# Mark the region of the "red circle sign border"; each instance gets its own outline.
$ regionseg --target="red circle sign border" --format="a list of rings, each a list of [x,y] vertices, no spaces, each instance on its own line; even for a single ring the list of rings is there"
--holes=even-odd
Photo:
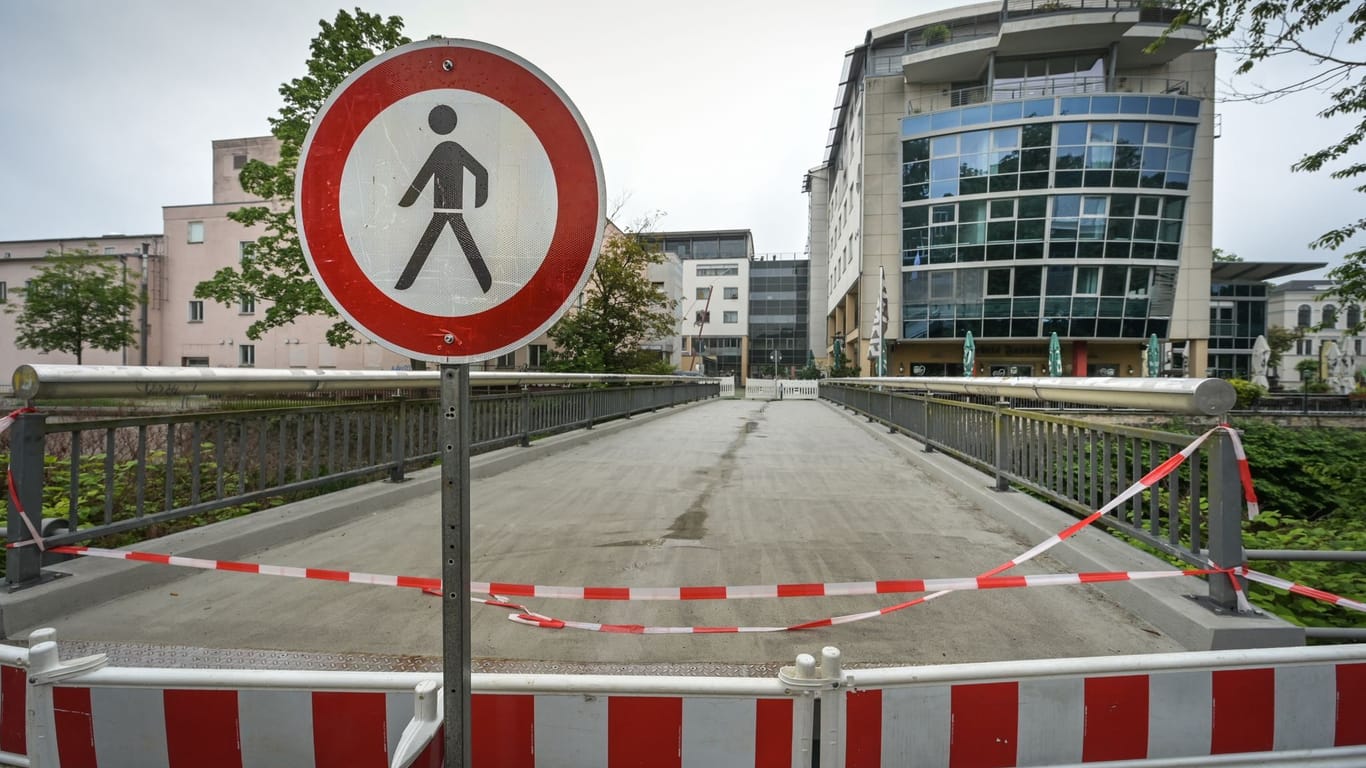
[[[470,40],[429,40],[404,46],[367,61],[334,92],[317,115],[301,150],[295,196],[300,246],[324,294],[346,319],[387,348],[408,357],[446,363],[468,363],[498,357],[537,336],[559,319],[588,281],[601,243],[605,192],[599,155],[582,117],[556,84],[530,63],[503,49]],[[437,316],[411,309],[384,294],[360,269],[343,232],[339,201],[342,173],[356,138],[381,111],[401,99],[425,90],[454,89],[477,92],[496,101],[521,116],[545,149],[555,179],[558,211],[550,246],[538,271],[517,293],[495,307],[468,316]]]

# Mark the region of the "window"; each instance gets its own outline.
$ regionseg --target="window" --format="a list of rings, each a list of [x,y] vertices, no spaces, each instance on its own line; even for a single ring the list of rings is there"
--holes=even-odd
[[[4,303],[7,302],[7,283],[4,281],[0,281],[0,303]]]
[[[700,325],[710,323],[710,313],[706,310],[698,310],[695,314],[695,323]]]
[[[495,368],[501,370],[509,370],[515,368],[515,351],[513,351],[498,357],[495,362]]]
[[[1076,268],[1076,287],[1075,294],[1080,295],[1093,296],[1099,294],[1099,267],[1093,267],[1081,266]]]
[[[1361,324],[1361,310],[1359,305],[1352,304],[1348,308],[1346,314],[1346,321],[1349,329],[1354,329]],[[3,283],[0,283],[0,301],[3,301]]]
[[[192,323],[199,323],[204,321],[204,302],[201,300],[190,300],[188,310],[188,321]]]
[[[695,298],[699,300],[704,300],[710,297],[711,290],[710,286],[701,286],[696,288]]]
[[[185,367],[209,367],[210,365],[209,357],[182,357],[181,365]]]
[[[1312,310],[1309,304],[1303,304],[1298,307],[1297,316],[1297,327],[1302,328],[1308,328],[1312,323]]]
[[[239,305],[239,314],[246,315],[251,315],[255,314],[255,303],[254,298],[249,296],[241,298]]]
[[[1325,304],[1322,310],[1322,324],[1324,328],[1337,328],[1337,310],[1334,304]]]
[[[202,221],[192,221],[187,223],[187,243],[195,244],[204,242],[204,225]]]
[[[727,324],[733,324],[738,323],[738,311],[725,311],[723,314],[723,322]]]
[[[234,154],[233,159],[233,167],[236,171],[242,169],[248,161],[248,156],[245,154]]]
[[[115,254],[115,246],[104,246],[103,251],[104,255],[111,255]]]
[[[246,344],[238,346],[239,352],[239,367],[254,367],[256,359],[254,345]]]
[[[738,299],[738,287],[724,287],[723,292],[724,290],[723,298],[731,300]]]
[[[547,345],[539,344],[531,344],[529,347],[529,367],[533,369],[539,369],[544,368],[548,361],[549,357]]]
[[[239,262],[245,262],[251,255],[254,244],[254,241],[239,241]]]
[[[699,277],[708,276],[738,276],[739,272],[737,265],[727,265],[725,266],[701,266],[697,267],[696,273]]]

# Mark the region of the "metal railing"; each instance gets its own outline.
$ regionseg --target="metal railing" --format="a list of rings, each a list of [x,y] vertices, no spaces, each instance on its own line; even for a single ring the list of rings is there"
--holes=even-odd
[[[422,396],[419,383],[440,384],[434,373],[400,375],[407,396],[330,405],[307,404],[278,408],[63,420],[41,411],[22,413],[0,439],[8,443],[7,459],[18,500],[7,495],[6,541],[19,545],[7,549],[6,580],[11,586],[39,580],[45,555],[34,545],[26,516],[48,547],[81,543],[233,508],[245,511],[267,500],[291,500],[379,477],[401,482],[407,470],[437,461],[437,399]],[[682,377],[498,373],[473,379],[503,388],[522,381],[517,391],[474,395],[471,399],[472,453],[531,443],[533,439],[719,395],[716,380]],[[47,398],[88,397],[90,392],[127,394],[126,386],[157,393],[190,387],[190,379],[177,371],[159,380],[145,369],[136,369],[120,383],[112,370],[82,371],[53,365],[16,384],[16,391]],[[200,391],[268,392],[284,378],[299,383],[298,371],[218,371],[196,383]],[[310,377],[352,391],[394,391],[391,373],[329,372],[343,375]]]
[[[1048,14],[1099,11],[1138,11],[1140,22],[1169,23],[1175,19],[1180,10],[1175,0],[1003,0],[1001,15],[1002,21]]]
[[[1109,404],[1179,413],[1224,414],[1237,399],[1231,385],[1218,379],[958,379],[910,378],[825,381],[820,396],[923,442],[927,451],[939,450],[995,476],[995,489],[1023,488],[1075,513],[1085,515],[1095,511],[1191,443],[1193,436],[1105,424],[1014,407],[1004,399]],[[1244,562],[1241,540],[1242,494],[1231,439],[1222,431],[1175,471],[1112,510],[1100,522],[1156,550],[1195,565],[1237,566]],[[1234,608],[1237,600],[1228,579],[1209,579],[1210,598],[1221,607]],[[971,396],[997,396],[995,406],[966,401]]]
[[[1180,79],[1119,76],[1114,78],[1080,76],[1069,78],[1047,78],[1008,85],[998,83],[993,86],[980,85],[957,89],[908,101],[908,114],[925,113],[982,103],[1095,93],[1183,95],[1189,93],[1189,81]]]

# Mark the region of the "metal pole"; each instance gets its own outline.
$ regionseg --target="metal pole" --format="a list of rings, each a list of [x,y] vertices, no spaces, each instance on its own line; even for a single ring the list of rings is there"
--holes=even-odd
[[[10,513],[7,518],[7,540],[12,543],[32,541],[33,537],[17,510],[23,508],[23,514],[32,524],[34,529],[41,531],[44,481],[45,423],[46,413],[24,413],[17,417],[10,429],[10,467],[18,500],[8,495],[8,482],[5,493]],[[11,547],[6,550],[6,581],[12,586],[35,582],[41,578],[41,553],[36,545]],[[6,478],[0,474],[0,483],[6,483]]]
[[[1232,444],[1232,437],[1221,429],[1213,435],[1209,456],[1210,474],[1208,490],[1208,526],[1210,559],[1217,567],[1232,567],[1241,565],[1244,560],[1241,527],[1242,505],[1241,481]],[[1237,611],[1236,594],[1229,578],[1220,573],[1209,577],[1209,598],[1222,609]],[[1242,587],[1246,590],[1246,580],[1238,576]]]
[[[444,703],[444,765],[453,768],[465,768],[472,763],[470,701],[471,689],[470,562],[470,377],[469,364],[444,365],[440,367],[441,422],[438,429],[442,451],[442,564],[443,608],[442,614]]]
[[[999,492],[1005,492],[1010,490],[1010,482],[1007,476],[1010,466],[1010,443],[1004,409],[1009,406],[1009,401],[1002,399],[995,404],[994,417],[994,450],[995,490]]]

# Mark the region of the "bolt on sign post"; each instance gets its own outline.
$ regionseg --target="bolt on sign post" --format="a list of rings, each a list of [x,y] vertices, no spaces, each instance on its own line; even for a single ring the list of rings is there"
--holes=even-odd
[[[470,759],[470,601],[469,364],[506,354],[541,334],[563,315],[590,277],[602,242],[605,190],[598,150],[580,113],[554,80],[516,54],[475,40],[431,39],[399,47],[367,62],[334,91],[314,119],[301,152],[295,196],[300,244],[315,279],[338,312],[364,335],[399,355],[440,364],[441,386],[443,649],[446,766],[466,766]]]

